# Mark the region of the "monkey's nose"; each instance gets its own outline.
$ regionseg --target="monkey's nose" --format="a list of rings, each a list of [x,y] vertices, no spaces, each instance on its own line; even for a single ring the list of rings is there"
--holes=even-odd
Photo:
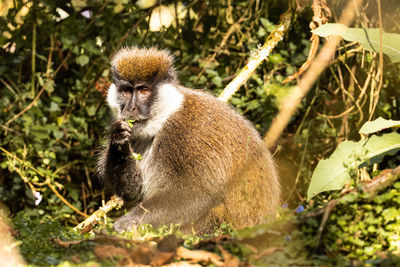
[[[133,103],[129,103],[123,107],[123,112],[130,112],[128,113],[135,111],[136,109],[136,105]]]

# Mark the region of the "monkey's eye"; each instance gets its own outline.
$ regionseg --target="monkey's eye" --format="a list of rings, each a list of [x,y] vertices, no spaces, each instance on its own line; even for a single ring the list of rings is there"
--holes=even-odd
[[[133,90],[133,88],[129,86],[125,86],[121,88],[121,93],[122,91],[123,95],[128,96],[132,94]]]
[[[146,86],[140,86],[136,88],[141,95],[143,96],[147,96],[150,92],[148,87]]]

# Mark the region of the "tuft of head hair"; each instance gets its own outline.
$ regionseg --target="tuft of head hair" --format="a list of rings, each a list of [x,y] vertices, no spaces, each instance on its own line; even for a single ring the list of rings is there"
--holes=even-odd
[[[111,62],[112,72],[116,75],[130,82],[158,80],[164,78],[175,79],[175,72],[173,66],[173,56],[166,50],[160,50],[156,48],[145,48],[132,47],[121,49],[115,54]]]

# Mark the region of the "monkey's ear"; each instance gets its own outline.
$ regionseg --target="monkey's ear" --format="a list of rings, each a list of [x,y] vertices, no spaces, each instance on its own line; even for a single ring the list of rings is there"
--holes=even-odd
[[[107,102],[113,114],[116,118],[119,118],[121,113],[120,105],[118,103],[117,98],[118,90],[115,84],[111,84],[108,90],[107,98]]]
[[[114,81],[117,80],[121,80],[122,78],[118,72],[118,71],[115,65],[111,65],[110,69],[111,75]]]
[[[176,71],[174,67],[172,66],[171,66],[168,71],[166,76],[167,78],[166,80],[169,82],[175,83],[179,83],[179,80],[178,82]]]

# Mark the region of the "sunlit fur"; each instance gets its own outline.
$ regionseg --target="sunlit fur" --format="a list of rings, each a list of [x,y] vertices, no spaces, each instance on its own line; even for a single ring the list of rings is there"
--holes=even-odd
[[[130,48],[126,48],[119,50],[117,54],[113,58],[111,64],[114,72],[118,73],[123,78],[130,82],[156,80],[164,76],[172,69],[173,57],[165,50],[159,50],[155,48],[144,49],[142,48],[132,47]]]
[[[172,65],[173,59],[169,52],[153,48],[145,49],[133,47],[119,50],[113,58],[111,67],[115,83],[110,87],[107,99],[108,104],[118,119],[113,125],[121,125],[125,118],[121,118],[121,101],[126,101],[120,94],[118,86],[140,84],[144,82],[151,87],[153,98],[147,104],[150,110],[148,118],[130,128],[130,140],[122,145],[114,145],[111,137],[101,154],[98,164],[98,174],[114,191],[134,201],[132,209],[113,224],[118,231],[123,231],[138,223],[148,223],[157,226],[163,224],[180,223],[182,231],[188,233],[194,230],[200,233],[209,233],[222,222],[228,222],[238,229],[269,221],[276,216],[276,210],[280,205],[280,188],[279,181],[271,155],[252,124],[226,104],[207,93],[181,86],[176,78],[175,71]],[[131,157],[131,152],[140,153],[144,159],[136,160]],[[123,127],[111,133],[118,136]]]
[[[107,102],[115,118],[120,118],[121,113],[120,104],[118,103],[117,96],[118,92],[116,87],[114,83],[109,87],[107,95]]]

